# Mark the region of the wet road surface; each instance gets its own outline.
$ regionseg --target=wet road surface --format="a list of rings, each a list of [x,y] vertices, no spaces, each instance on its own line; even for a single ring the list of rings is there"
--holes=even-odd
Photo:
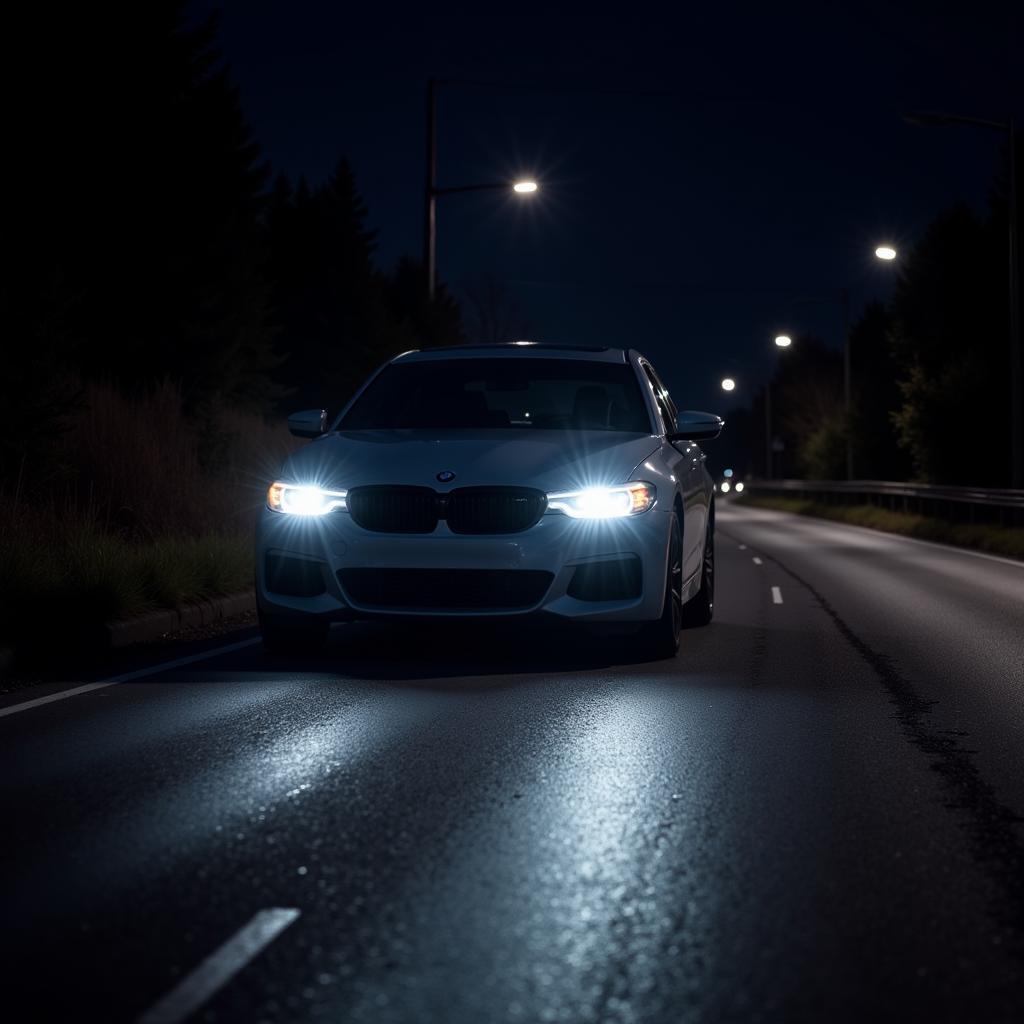
[[[483,1022],[612,1021],[1021,1021],[1024,1007],[1024,565],[783,514],[725,506],[718,518],[718,602],[713,626],[686,632],[676,661],[635,664],[623,641],[544,632],[360,624],[338,628],[324,653],[291,663],[266,657],[251,631],[214,641],[211,656],[154,672],[144,661],[124,669],[140,678],[5,714],[4,710],[92,679],[8,694],[0,705],[5,1001],[15,1020]]]

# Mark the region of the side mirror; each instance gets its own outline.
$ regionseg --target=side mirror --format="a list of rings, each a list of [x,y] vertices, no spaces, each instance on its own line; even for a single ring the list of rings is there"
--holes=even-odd
[[[670,442],[686,440],[708,440],[718,437],[725,424],[723,419],[717,415],[705,412],[689,410],[680,413],[677,422],[677,428],[676,432],[669,434],[667,438]]]
[[[288,417],[288,429],[292,435],[305,438],[313,438],[321,436],[327,430],[327,411],[323,409],[314,409],[297,412]]]

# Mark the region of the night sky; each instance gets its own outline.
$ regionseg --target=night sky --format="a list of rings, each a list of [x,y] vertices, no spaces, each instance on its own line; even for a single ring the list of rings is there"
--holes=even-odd
[[[873,259],[876,243],[908,247],[934,214],[961,197],[982,211],[1003,150],[1000,134],[970,127],[918,128],[901,121],[902,110],[933,109],[997,118],[1024,114],[1021,36],[1024,6],[1008,4],[817,4],[621,5],[553,11],[548,5],[328,4],[202,0],[194,12],[222,11],[222,45],[256,136],[275,169],[319,183],[342,153],[351,159],[378,238],[381,265],[421,252],[425,82],[429,76],[460,80],[441,88],[439,107],[439,182],[443,187],[535,175],[543,192],[526,200],[494,192],[439,199],[439,276],[457,291],[482,274],[493,276],[519,301],[538,341],[638,347],[655,362],[680,405],[723,411],[745,401],[770,371],[774,333],[808,331],[840,344],[840,288],[849,287],[855,311],[868,297],[884,297],[897,270]],[[740,382],[736,397],[724,402],[717,382],[728,373]]]

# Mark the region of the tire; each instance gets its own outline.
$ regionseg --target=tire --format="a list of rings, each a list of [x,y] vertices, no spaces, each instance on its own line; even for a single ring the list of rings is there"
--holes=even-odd
[[[699,627],[708,625],[712,621],[714,609],[715,579],[714,511],[709,515],[702,563],[700,591],[683,607],[683,623],[685,627]]]
[[[638,653],[647,660],[660,660],[673,658],[678,654],[682,624],[682,585],[683,569],[682,526],[677,512],[673,512],[669,552],[666,570],[665,592],[662,613],[659,619],[644,625],[637,638]]]
[[[322,647],[327,636],[329,623],[320,621],[280,623],[259,612],[259,624],[264,647],[268,653],[294,655],[314,653]]]

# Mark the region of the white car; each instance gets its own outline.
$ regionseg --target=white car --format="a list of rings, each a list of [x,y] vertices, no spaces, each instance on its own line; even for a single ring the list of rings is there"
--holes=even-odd
[[[636,351],[517,343],[407,352],[378,369],[327,430],[326,412],[314,409],[289,417],[291,433],[315,440],[289,457],[267,495],[257,528],[256,582],[260,628],[268,650],[293,650],[321,643],[331,622],[374,617],[551,618],[594,624],[634,623],[641,657],[674,657],[683,623],[710,623],[714,597],[714,488],[697,441],[718,436],[724,422],[708,413],[679,413],[650,363]]]

